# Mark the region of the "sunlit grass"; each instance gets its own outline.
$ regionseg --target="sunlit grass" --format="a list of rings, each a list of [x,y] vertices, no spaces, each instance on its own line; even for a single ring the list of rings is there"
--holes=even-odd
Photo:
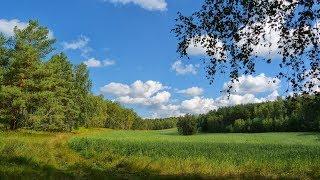
[[[273,177],[316,178],[320,177],[320,133],[272,133],[250,134],[200,134],[193,136],[181,136],[177,134],[175,129],[159,131],[118,131],[106,129],[81,129],[71,133],[56,133],[36,132],[23,130],[16,132],[0,132],[0,176],[13,177],[31,176],[41,178],[52,177],[56,178],[75,177],[123,177],[150,176],[154,178],[160,175],[165,178],[178,176],[198,177],[248,177],[252,178]]]
[[[84,138],[75,138],[70,141],[70,146],[75,150],[81,153],[84,157],[91,158],[97,156],[103,156],[105,152],[125,156],[129,159],[132,157],[144,157],[145,161],[149,161],[148,168],[163,174],[181,174],[185,173],[197,175],[218,176],[223,176],[227,175],[234,176],[271,176],[300,177],[319,176],[320,168],[320,145],[319,134],[315,133],[271,133],[249,134],[200,134],[193,136],[179,136],[175,130],[165,130],[163,131],[113,131]]]

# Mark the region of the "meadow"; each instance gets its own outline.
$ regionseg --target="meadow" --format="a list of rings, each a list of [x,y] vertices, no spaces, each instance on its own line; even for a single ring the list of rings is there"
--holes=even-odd
[[[28,131],[23,130],[16,132],[0,132],[0,175],[4,177],[13,177],[31,175],[35,177],[110,177],[139,177],[143,176],[163,178],[189,177],[200,178],[228,178],[232,177],[255,178],[320,178],[320,133],[268,133],[238,134],[234,133],[218,134],[199,134],[192,136],[184,136],[178,135],[176,129],[153,131],[119,131],[107,129],[82,129],[71,133],[51,133]]]

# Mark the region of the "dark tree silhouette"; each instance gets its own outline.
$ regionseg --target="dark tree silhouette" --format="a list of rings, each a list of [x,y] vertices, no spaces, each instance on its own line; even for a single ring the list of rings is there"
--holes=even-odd
[[[261,47],[270,48],[276,46],[276,52],[280,58],[278,71],[276,77],[286,80],[288,84],[287,92],[291,91],[296,94],[300,93],[313,94],[319,89],[320,76],[319,37],[320,22],[318,23],[320,15],[320,0],[209,0],[205,0],[201,9],[190,16],[185,16],[179,13],[176,19],[176,25],[172,30],[179,41],[177,51],[182,57],[189,57],[188,53],[188,49],[191,44],[201,46],[206,50],[206,57],[205,57],[207,77],[212,84],[217,73],[229,73],[232,82],[236,82],[241,74],[254,74],[257,61],[263,61],[267,63],[273,62],[271,51],[264,56],[259,56],[258,51],[256,47]],[[278,32],[279,39],[275,43],[269,40],[270,36],[275,36],[274,32]],[[232,85],[229,85],[228,93],[232,89]]]

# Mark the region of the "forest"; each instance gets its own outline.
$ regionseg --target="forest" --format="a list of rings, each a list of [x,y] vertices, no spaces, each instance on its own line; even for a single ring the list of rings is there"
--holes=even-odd
[[[199,115],[200,116],[189,115],[179,118],[178,129],[182,134],[189,135],[197,132],[214,133],[250,133],[273,132],[320,132],[320,104],[319,95],[307,95],[305,96],[291,97],[284,99],[280,97],[275,101],[253,104],[238,105],[229,107],[223,107],[205,114]]]

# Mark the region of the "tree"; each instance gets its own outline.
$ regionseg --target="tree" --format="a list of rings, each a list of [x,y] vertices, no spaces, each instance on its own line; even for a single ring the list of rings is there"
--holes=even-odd
[[[197,120],[194,116],[190,115],[186,115],[183,117],[178,118],[177,126],[179,134],[184,135],[192,135],[197,133]]]
[[[72,65],[64,54],[59,54],[53,56],[45,65],[44,71],[48,75],[44,78],[44,85],[41,92],[43,101],[37,100],[41,102],[41,106],[39,105],[36,113],[32,117],[32,122],[36,129],[51,131],[69,131],[73,129],[77,124],[77,120],[79,116],[80,111],[80,107],[78,106],[76,97],[78,93],[76,89],[75,89],[73,72]]]
[[[78,122],[78,126],[84,125],[86,120],[90,118],[90,112],[92,112],[92,107],[89,103],[90,99],[89,95],[91,92],[92,83],[89,76],[89,72],[87,67],[88,66],[82,63],[81,64],[75,67],[74,74],[74,81],[75,87],[78,93],[77,92],[75,99],[76,97],[78,105],[80,108],[80,112]]]
[[[21,30],[16,28],[14,30],[15,35],[12,41],[12,46],[7,45],[5,54],[11,58],[2,58],[2,72],[4,68],[2,89],[0,93],[1,100],[0,104],[0,108],[2,119],[8,123],[11,129],[16,129],[24,123],[28,122],[29,115],[36,111],[36,107],[37,99],[41,90],[42,80],[41,75],[38,70],[41,69],[41,57],[43,57],[52,51],[52,43],[55,41],[48,38],[49,31],[44,27],[40,26],[36,21],[30,21],[28,26],[24,29]]]
[[[316,0],[276,0],[272,1],[252,0],[205,0],[201,9],[190,16],[184,16],[179,12],[175,28],[172,30],[179,41],[177,51],[182,57],[188,57],[188,49],[190,45],[200,46],[204,48],[208,59],[207,64],[207,78],[213,83],[216,73],[228,73],[232,82],[236,82],[241,74],[252,74],[255,72],[256,62],[263,60],[268,63],[274,62],[270,50],[266,58],[258,55],[257,46],[268,48],[276,46],[281,59],[279,63],[280,70],[277,77],[284,79],[290,84],[286,91],[292,90],[296,94],[301,92],[308,94],[318,93],[320,77],[320,46],[319,35],[320,2]],[[270,41],[271,32],[279,32],[279,40],[275,42]],[[231,83],[227,91],[230,92],[232,88]]]

